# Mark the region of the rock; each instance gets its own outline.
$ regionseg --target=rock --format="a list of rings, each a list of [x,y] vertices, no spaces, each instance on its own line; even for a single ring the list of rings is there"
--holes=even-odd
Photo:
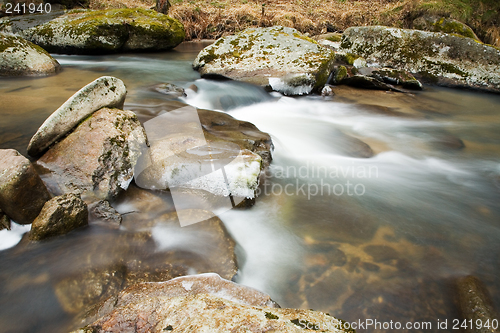
[[[11,224],[10,219],[0,208],[0,230],[6,229],[9,230],[11,229]]]
[[[331,97],[335,95],[335,93],[331,85],[325,85],[321,92],[321,96],[324,97]]]
[[[299,95],[308,94],[314,91],[320,91],[326,82],[334,61],[334,52],[321,46],[315,41],[301,34],[295,29],[277,26],[269,28],[251,28],[232,36],[223,37],[200,52],[194,62],[192,66],[202,74],[219,74],[235,79],[270,87],[274,90],[289,95]]]
[[[81,193],[84,200],[92,201],[105,199],[109,200],[118,195],[120,191],[127,188],[133,177],[133,170],[140,155],[146,147],[146,137],[144,129],[133,112],[106,108],[102,108],[84,121],[70,134],[51,148],[37,161],[37,165],[48,172],[43,176],[53,193]]]
[[[344,66],[340,65],[333,70],[329,78],[329,83],[336,84],[344,84],[359,88],[392,91],[405,92],[405,91],[394,86],[395,85],[401,85],[402,88],[420,90],[422,89],[422,85],[412,74],[402,70],[398,70],[390,68],[384,68],[360,66],[359,68],[354,66]],[[358,58],[352,62],[354,63],[363,58]]]
[[[187,96],[184,89],[183,88],[170,83],[165,83],[163,84],[155,85],[154,90],[163,94],[172,96],[173,97],[183,97]]]
[[[152,191],[139,188],[133,181],[127,190],[123,192],[115,201],[114,206],[123,216],[124,221],[131,218],[133,223],[138,220],[151,220],[165,213],[174,212],[175,208],[171,199],[167,193],[160,191]]]
[[[108,300],[100,309],[98,319],[77,332],[87,332],[122,331],[128,327],[131,331],[142,330],[155,332],[166,331],[188,331],[233,332],[237,331],[266,332],[295,332],[306,328],[328,332],[344,332],[340,329],[342,322],[323,313],[309,310],[281,309],[266,295],[251,288],[237,285],[231,282],[220,279],[217,275],[204,275],[183,277],[162,283],[140,284],[125,290],[115,299]]]
[[[30,161],[16,151],[11,149],[0,149],[0,207],[4,213],[16,222],[20,224],[29,224],[37,217],[44,205],[51,197],[45,186]]]
[[[318,35],[311,37],[314,40],[318,41],[327,40],[331,42],[340,42],[342,37],[342,34],[340,33],[333,32],[329,33]]]
[[[406,71],[389,68],[373,68],[371,71],[370,76],[378,80],[387,84],[394,85],[401,85],[405,89],[418,90],[422,90],[422,84],[410,73]],[[362,70],[359,71],[362,73]]]
[[[57,196],[46,202],[42,210],[38,216],[33,222],[29,236],[30,240],[40,240],[59,235],[65,234],[75,229],[88,225],[88,212],[87,205],[82,201],[80,197],[74,194],[64,194],[66,195]]]
[[[336,84],[340,84],[344,79],[348,77],[347,67],[346,69],[346,67],[341,65],[342,66],[337,66],[332,72],[329,78],[328,82],[335,85]]]
[[[353,87],[367,89],[384,90],[388,91],[392,90],[397,91],[401,91],[393,86],[380,81],[372,77],[357,74],[353,76],[342,79],[342,83]]]
[[[116,211],[110,204],[107,200],[101,200],[88,205],[89,211],[92,218],[93,219],[101,220],[106,222],[117,227],[119,227],[122,221],[122,215]]]
[[[345,52],[358,54],[366,58],[369,63],[377,63],[381,66],[405,70],[418,75],[429,82],[452,87],[464,87],[500,93],[500,50],[492,46],[479,43],[473,39],[451,34],[392,28],[377,26],[369,27],[350,27],[343,33],[342,46]]]
[[[269,135],[260,131],[253,125],[247,122],[239,121],[225,113],[205,110],[197,110],[191,107],[187,107],[179,110],[169,112],[152,119],[144,124],[151,146],[148,154],[143,156],[137,165],[135,173],[136,183],[141,187],[149,189],[164,189],[176,187],[182,187],[192,189],[205,190],[217,196],[226,196],[231,195],[242,199],[249,198],[254,198],[261,173],[270,164],[272,144]]]
[[[72,96],[60,107],[50,115],[33,136],[28,145],[28,154],[32,156],[37,156],[44,152],[48,147],[71,131],[77,125],[96,111],[104,107],[115,108],[122,108],[127,91],[123,81],[114,77],[104,76],[99,78],[82,88]]]
[[[15,33],[53,53],[82,54],[93,54],[136,51],[156,51],[172,49],[184,40],[185,34],[182,24],[177,20],[155,11],[138,8],[131,9],[116,9],[96,11],[88,10],[73,10],[59,16],[46,21],[35,15],[25,15],[21,18],[15,18],[11,19],[5,18],[0,22],[0,30]]]
[[[474,39],[480,42],[479,38],[476,35],[472,29],[467,25],[455,19],[429,15],[425,15],[418,18],[413,21],[413,29],[423,30],[433,32],[441,32],[451,34],[457,34],[466,37]]]
[[[34,76],[55,74],[59,71],[60,67],[59,63],[42,48],[21,38],[10,34],[0,33],[0,76]]]
[[[121,290],[127,268],[120,264],[113,264],[113,265],[88,269],[76,273],[62,279],[55,283],[54,288],[57,298],[62,307],[67,313],[76,314],[88,309],[90,306],[105,300],[111,296],[116,296]]]
[[[468,276],[457,279],[456,284],[458,306],[462,319],[475,324],[471,327],[467,326],[466,332],[482,333],[491,332],[499,332],[496,328],[491,327],[493,320],[498,319],[498,317],[490,297],[486,288],[479,279],[473,276]],[[485,327],[485,323],[489,323],[489,327]],[[476,323],[481,323],[481,325],[476,326]]]

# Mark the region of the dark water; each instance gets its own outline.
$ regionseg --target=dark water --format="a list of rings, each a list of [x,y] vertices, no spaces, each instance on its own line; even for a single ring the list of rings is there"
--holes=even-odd
[[[236,118],[250,121],[272,135],[275,146],[274,160],[256,205],[250,210],[225,212],[220,218],[238,243],[237,253],[240,266],[236,281],[269,293],[281,306],[320,310],[349,321],[372,319],[381,322],[432,322],[432,329],[411,329],[426,332],[437,331],[437,321],[458,319],[454,298],[453,282],[456,277],[473,274],[484,282],[496,305],[500,309],[499,255],[500,225],[500,97],[464,91],[427,87],[424,92],[412,95],[338,88],[336,97],[328,101],[318,97],[292,98],[266,93],[260,89],[239,83],[202,81],[190,65],[201,45],[187,44],[175,52],[149,55],[145,54],[97,57],[58,56],[65,71],[54,77],[31,79],[0,79],[0,148],[16,148],[24,155],[30,138],[46,117],[78,89],[102,75],[112,75],[123,79],[128,89],[126,108],[137,112],[140,119],[179,107],[177,102],[151,89],[156,83],[169,82],[185,87],[196,84],[199,92],[190,91],[182,101],[200,107],[227,111]],[[27,247],[20,245],[0,252],[0,332],[67,332],[76,310],[62,301],[67,291],[61,281],[95,278],[86,272],[140,259],[148,259],[151,267],[161,267],[161,260],[154,255],[170,246],[183,251],[193,262],[191,273],[203,270],[205,249],[198,248],[204,234],[178,233],[176,244],[168,243],[168,233],[126,218],[121,230],[112,230],[98,224],[63,237]],[[173,210],[168,194],[162,194],[164,203],[139,206],[126,200],[114,204],[121,213],[141,209],[143,220],[154,219]],[[151,241],[140,236],[145,232],[153,236]],[[0,232],[0,243],[6,240],[6,232]]]

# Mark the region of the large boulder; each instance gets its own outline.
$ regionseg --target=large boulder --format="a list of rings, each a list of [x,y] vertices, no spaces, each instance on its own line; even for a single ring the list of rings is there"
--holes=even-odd
[[[274,90],[290,95],[298,95],[307,94],[313,91],[320,91],[326,82],[334,60],[334,52],[321,46],[315,41],[309,38],[292,28],[277,26],[269,28],[251,28],[232,36],[223,37],[201,51],[192,66],[202,74],[219,74],[235,79],[270,87]]]
[[[37,161],[37,165],[45,169],[44,179],[53,193],[58,194],[74,192],[82,194],[82,198],[87,202],[99,199],[112,199],[122,190],[127,188],[133,177],[133,172],[135,164],[146,145],[146,137],[144,129],[133,112],[107,108],[102,108],[80,123],[73,132],[52,147]]]
[[[88,10],[73,10],[48,21],[41,20],[35,15],[25,15],[21,18],[10,19],[4,18],[0,23],[0,31],[5,31],[15,33],[51,52],[57,53],[82,54],[108,53],[134,51],[154,51],[167,50],[173,48],[182,42],[185,36],[184,28],[178,20],[152,10],[136,8],[132,9],[117,9],[96,11]],[[36,22],[37,26],[29,22]]]
[[[183,277],[162,283],[140,284],[125,290],[117,297],[109,300],[99,309],[99,319],[76,332],[109,332],[120,331],[124,332],[147,331],[155,332],[168,331],[233,332],[237,331],[260,332],[298,332],[308,330],[320,330],[324,332],[345,332],[342,328],[343,322],[326,314],[309,310],[283,309],[277,308],[275,303],[265,294],[247,287],[239,286],[231,282],[223,280],[215,275],[202,275]]]
[[[457,34],[463,36],[475,39],[475,40],[480,41],[479,39],[472,29],[467,25],[457,20],[450,18],[443,17],[432,15],[425,15],[420,17],[419,17],[413,21],[413,28],[415,29],[428,31],[435,32],[441,32],[453,34]]]
[[[42,48],[20,37],[4,33],[0,33],[0,76],[33,76],[55,74],[60,68],[59,63]]]
[[[37,217],[44,205],[51,197],[40,177],[39,177],[30,161],[16,151],[11,149],[2,149],[0,152],[0,209],[8,216],[19,224],[29,224]]]
[[[87,205],[82,201],[80,197],[74,194],[67,194],[55,197],[46,202],[42,210],[38,216],[33,222],[29,236],[30,240],[40,240],[59,235],[65,234],[75,229],[88,225],[88,212]]]
[[[176,200],[177,194],[185,198],[184,202],[195,200],[187,198],[188,193],[184,191],[181,193],[176,189],[180,187],[197,190],[203,190],[205,194],[211,193],[215,196],[226,197],[231,195],[234,199],[232,207],[248,199],[254,199],[260,176],[264,169],[270,164],[272,144],[270,136],[260,131],[252,124],[237,120],[225,113],[205,110],[198,110],[189,106],[163,114],[144,123],[150,144],[150,148],[137,164],[135,175],[136,183],[141,187],[149,189],[170,189]],[[182,208],[201,208],[210,210],[210,207],[193,207]]]
[[[122,108],[127,92],[123,81],[114,77],[108,76],[104,76],[99,78],[82,88],[72,96],[60,107],[49,116],[33,136],[29,143],[27,150],[29,155],[33,156],[37,156],[44,152],[48,147],[75,128],[78,124],[96,111],[104,107],[115,108]]]
[[[447,86],[472,88],[500,93],[500,50],[492,46],[479,43],[473,39],[451,34],[374,26],[368,27],[350,27],[344,32],[341,45],[345,52],[361,55],[369,62],[385,67],[392,67],[406,70],[416,74],[430,82]]]

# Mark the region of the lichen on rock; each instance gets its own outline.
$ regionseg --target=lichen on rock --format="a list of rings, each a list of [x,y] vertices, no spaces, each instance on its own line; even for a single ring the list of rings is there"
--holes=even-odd
[[[192,66],[202,74],[219,74],[235,79],[266,86],[270,86],[275,90],[287,94],[307,94],[313,91],[320,91],[325,83],[332,68],[334,57],[334,52],[320,45],[315,41],[291,28],[277,26],[269,28],[251,28],[232,36],[223,37],[200,52],[194,62]]]
[[[117,196],[119,192],[127,188],[133,177],[133,172],[135,164],[146,145],[146,136],[143,128],[134,112],[115,109],[103,108],[93,114],[84,121],[70,134],[47,151],[36,163],[49,172],[43,177],[55,194],[75,192],[81,193],[86,200],[94,201],[96,199],[111,199]]]
[[[104,107],[115,108],[122,108],[127,91],[123,81],[117,78],[109,76],[103,76],[90,83],[78,91],[73,95],[60,107],[49,116],[36,132],[30,141],[27,149],[30,156],[37,156],[44,152],[48,147],[71,131],[82,121],[98,110]]]
[[[310,310],[282,309],[265,294],[256,290],[227,281],[214,274],[204,274],[184,277],[160,283],[138,284],[123,291],[117,296],[106,301],[100,308],[94,322],[75,332],[101,332],[118,330],[122,331],[124,327],[141,327],[153,332],[168,331],[232,332],[248,331],[258,333],[271,332],[285,332],[316,331],[341,333],[351,331],[344,328],[342,321],[323,313]]]
[[[37,76],[54,74],[58,72],[60,68],[59,63],[42,48],[20,37],[9,34],[0,33],[0,76]]]
[[[492,46],[479,43],[476,40],[458,35],[417,30],[402,29],[379,26],[369,27],[352,27],[345,30],[341,45],[345,52],[361,55],[367,59],[368,63],[378,64],[379,66],[396,68],[406,70],[434,83],[447,86],[470,88],[500,93],[500,50]]]
[[[50,52],[76,54],[111,53],[129,51],[156,51],[172,49],[184,40],[185,34],[183,25],[177,20],[153,10],[136,8],[132,9],[117,9],[96,11],[88,10],[73,10],[46,22],[38,21],[38,25],[28,24],[24,21],[38,20],[31,15],[27,15],[22,19],[14,19],[0,23],[0,31],[9,31],[14,32],[34,43],[41,46]]]
[[[461,22],[451,18],[441,17],[432,15],[430,16],[425,15],[418,18],[413,21],[413,28],[415,29],[428,31],[435,32],[441,32],[453,34],[457,34],[465,37],[472,38],[478,41],[480,41],[479,39],[472,29],[467,25]]]

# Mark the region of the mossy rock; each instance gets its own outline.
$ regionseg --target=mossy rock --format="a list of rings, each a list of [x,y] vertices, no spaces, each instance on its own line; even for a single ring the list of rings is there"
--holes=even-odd
[[[390,28],[381,26],[373,26],[369,27],[351,27],[344,32],[341,45],[345,53],[357,54],[363,57],[370,63],[376,63],[380,66],[405,70],[414,74],[419,74],[422,79],[428,79],[427,82],[446,86],[468,88],[500,93],[500,50],[492,46],[480,43],[473,39],[454,34],[440,33],[417,30]]]
[[[251,28],[232,36],[224,37],[220,39],[200,52],[194,62],[193,67],[202,74],[219,74],[235,79],[253,83],[264,86],[269,86],[274,90],[289,95],[299,95],[321,90],[327,80],[334,63],[334,52],[320,45],[312,39],[291,28],[277,26],[269,28]]]
[[[24,25],[28,28],[16,32],[20,35],[34,43],[41,46],[50,52],[73,54],[97,54],[130,51],[161,51],[174,48],[184,40],[185,34],[183,25],[177,20],[153,10],[136,9],[117,9],[97,11],[85,10],[72,10],[47,22],[33,26],[16,20],[10,30],[17,30]],[[23,19],[24,21],[37,20],[32,15],[26,15]],[[9,25],[4,22],[4,27]]]
[[[42,48],[19,37],[12,35],[0,33],[0,76],[34,76],[55,74],[60,68],[59,63],[53,58]]]
[[[462,36],[472,38],[478,41],[480,41],[472,29],[467,25],[461,22],[454,19],[436,16],[421,16],[413,21],[413,28],[415,29],[428,31],[435,32],[441,32],[461,35]]]

